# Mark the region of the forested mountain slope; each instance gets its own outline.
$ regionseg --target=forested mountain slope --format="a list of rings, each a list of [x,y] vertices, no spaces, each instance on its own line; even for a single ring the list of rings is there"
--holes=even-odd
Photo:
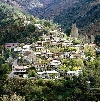
[[[17,6],[21,8],[34,15],[34,16],[38,16],[39,18],[48,19],[52,19],[66,8],[70,7],[73,3],[77,2],[79,0],[12,0],[14,1],[10,0],[2,0],[2,1],[7,3],[11,5]]]
[[[1,13],[0,20],[0,44],[4,44],[6,42],[26,42],[31,43],[38,39],[39,36],[42,35],[43,31],[46,32],[47,35],[48,31],[46,28],[47,26],[49,30],[51,27],[50,28],[51,24],[53,28],[53,23],[50,22],[45,20],[40,20],[33,17],[35,16],[30,15],[21,9],[16,8],[18,7],[13,7],[13,6],[2,2],[1,0],[0,2],[0,15]],[[33,24],[41,24],[44,28],[41,30],[40,30]]]
[[[53,0],[53,1],[45,6],[42,10],[43,11],[39,13],[39,17],[42,18],[48,19],[52,19],[66,8],[66,9],[79,0]],[[40,0],[40,1],[41,1],[42,0]]]
[[[91,32],[91,34],[96,34],[97,32],[95,31],[99,31],[100,33],[100,27],[99,29],[100,25],[100,0],[79,0],[78,2],[74,4],[70,7],[67,9],[65,7],[65,11],[64,9],[63,12],[62,11],[59,15],[55,16],[54,21],[62,25],[64,29],[65,28],[66,29],[71,28],[72,23],[76,23],[76,24],[79,29],[83,29],[85,31],[89,34]],[[90,31],[92,30],[92,32]]]
[[[88,35],[95,34],[93,35],[100,33],[100,29],[99,28],[100,24],[99,19],[100,21],[100,0],[12,0],[3,0],[3,2],[5,1],[7,3],[18,7],[23,9],[24,10],[28,12],[36,17],[38,17],[42,19],[49,19],[47,20],[53,19],[54,21],[54,22],[58,23],[63,27],[66,32],[70,31],[70,30],[72,23],[76,23],[77,27],[83,31]]]

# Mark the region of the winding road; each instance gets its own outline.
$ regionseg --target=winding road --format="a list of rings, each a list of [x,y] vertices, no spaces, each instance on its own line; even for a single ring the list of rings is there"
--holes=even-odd
[[[17,66],[18,64],[17,63],[18,59],[15,59],[13,63],[13,66]]]
[[[17,63],[18,59],[15,59],[13,63],[13,66],[17,66],[18,64]],[[10,71],[12,72],[7,76],[9,77],[13,77],[14,75],[14,71]]]

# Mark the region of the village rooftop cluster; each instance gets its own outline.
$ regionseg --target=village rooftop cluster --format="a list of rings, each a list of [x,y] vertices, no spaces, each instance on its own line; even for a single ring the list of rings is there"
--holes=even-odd
[[[83,68],[79,67],[74,70],[70,70],[70,69],[66,71],[64,70],[59,69],[62,64],[62,60],[65,59],[69,58],[72,59],[76,59],[80,58],[84,59],[88,58],[85,55],[84,50],[85,46],[95,47],[95,43],[94,45],[93,42],[93,40],[91,41],[92,43],[86,44],[82,43],[82,41],[79,43],[76,44],[72,41],[78,40],[79,35],[78,30],[78,29],[75,24],[73,24],[71,32],[71,34],[68,38],[65,33],[59,32],[56,31],[58,30],[51,31],[50,35],[43,34],[40,38],[40,40],[35,42],[31,44],[17,43],[7,43],[5,44],[5,48],[10,50],[10,52],[14,52],[17,54],[17,58],[14,58],[14,60],[12,63],[12,70],[10,74],[9,73],[9,77],[24,78],[31,78],[33,77],[29,77],[28,69],[33,67],[37,75],[36,78],[51,79],[59,79],[65,77],[65,76],[70,78],[71,79],[73,75],[78,76],[80,75],[78,74],[82,74],[82,69]],[[7,60],[9,61],[12,57],[9,57]],[[25,61],[23,63],[19,62],[21,61]],[[64,75],[63,76],[60,74],[64,73]],[[40,25],[39,29],[41,27]],[[66,66],[65,68],[67,68]],[[27,63],[24,63],[25,62]]]

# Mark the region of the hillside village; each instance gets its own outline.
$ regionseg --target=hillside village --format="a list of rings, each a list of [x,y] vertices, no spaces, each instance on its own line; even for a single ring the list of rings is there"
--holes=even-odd
[[[0,15],[1,13],[0,20],[0,101],[100,101],[100,31],[100,24],[99,20],[100,14],[99,10],[100,4],[99,0],[41,0],[0,0]],[[43,9],[36,8],[36,5],[38,7],[43,6]],[[30,7],[35,8],[31,13]],[[35,12],[37,16],[30,15],[29,13],[34,14]],[[41,16],[44,17],[44,19],[37,18]],[[30,13],[26,12],[28,7]],[[49,19],[45,20],[45,17]],[[41,15],[37,15],[38,14],[43,14]],[[51,18],[54,17],[54,20]],[[37,2],[41,1],[41,3]]]
[[[20,78],[34,78],[53,79],[68,78],[72,79],[73,76],[80,76],[78,75],[82,74],[82,69],[83,71],[84,67],[82,67],[81,61],[89,58],[89,55],[86,55],[86,51],[85,48],[92,48],[95,53],[94,49],[95,47],[94,40],[93,36],[91,40],[89,40],[89,43],[86,43],[86,38],[79,38],[78,27],[77,29],[76,24],[72,24],[72,29],[69,37],[64,34],[63,32],[55,30],[51,31],[50,30],[50,35],[47,35],[43,33],[39,38],[39,41],[37,41],[31,44],[19,43],[7,43],[5,44],[5,48],[10,50],[11,54],[14,54],[15,52],[15,57],[9,57],[6,62],[9,62],[9,60],[13,60],[12,63],[12,70],[10,74],[9,73],[9,77]],[[72,65],[72,67],[69,62],[74,59],[77,60],[78,60],[78,64],[76,66]],[[43,27],[39,24],[34,25],[38,27],[38,29],[42,29]],[[93,58],[91,59],[94,59],[94,57],[92,56]],[[67,63],[64,62],[67,61]],[[30,71],[31,69],[31,73]]]
[[[0,15],[1,13],[0,20],[0,101],[100,101],[100,4],[99,0],[0,0]],[[47,18],[47,20],[44,19]]]

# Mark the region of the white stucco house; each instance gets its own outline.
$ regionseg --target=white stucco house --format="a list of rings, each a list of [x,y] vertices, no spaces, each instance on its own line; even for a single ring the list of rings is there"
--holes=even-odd
[[[59,67],[61,64],[61,62],[57,60],[53,60],[50,62],[50,66],[53,67]]]
[[[73,76],[79,76],[79,74],[82,74],[82,70],[78,70],[74,71],[68,71],[65,76],[68,78],[72,79]]]
[[[60,77],[60,76],[59,72],[58,72],[54,70],[53,71],[49,71],[37,72],[39,78],[48,79],[55,79]]]
[[[22,53],[26,53],[24,52],[31,50],[31,45],[24,45],[22,51]]]

